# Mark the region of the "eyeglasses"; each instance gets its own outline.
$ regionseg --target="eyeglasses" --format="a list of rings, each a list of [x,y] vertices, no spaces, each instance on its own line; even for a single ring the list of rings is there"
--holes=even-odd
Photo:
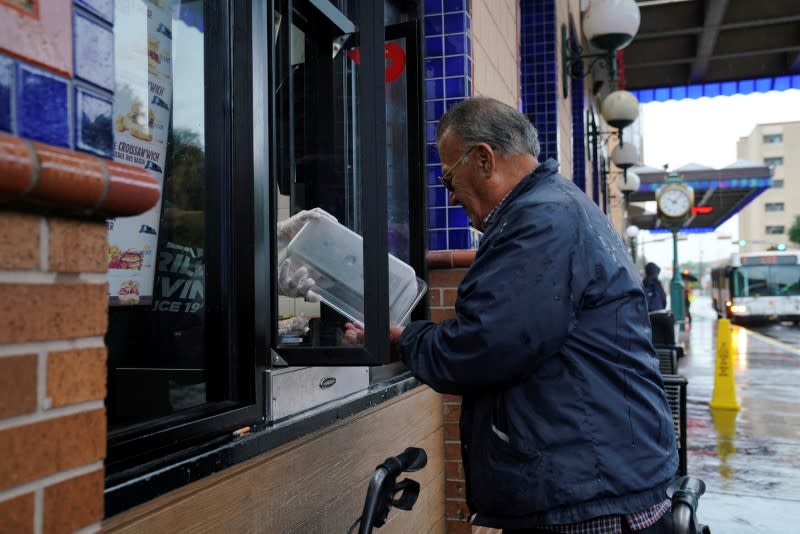
[[[457,168],[462,164],[470,153],[477,145],[473,145],[465,151],[459,160],[445,173],[439,177],[440,182],[443,184],[448,191],[453,192],[452,182],[454,178],[454,173]]]

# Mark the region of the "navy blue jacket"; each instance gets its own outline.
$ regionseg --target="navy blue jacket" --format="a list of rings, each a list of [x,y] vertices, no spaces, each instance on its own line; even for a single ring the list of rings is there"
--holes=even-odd
[[[605,215],[571,182],[557,174],[557,163],[549,159],[518,184],[496,211],[483,237],[474,261],[457,291],[456,318],[440,322],[418,321],[409,324],[397,344],[410,372],[439,392],[462,395],[461,438],[468,502],[477,524],[499,528],[523,528],[536,525],[578,522],[602,515],[633,513],[665,500],[664,488],[676,473],[678,462],[672,421],[651,339],[650,325],[642,285],[626,249]]]

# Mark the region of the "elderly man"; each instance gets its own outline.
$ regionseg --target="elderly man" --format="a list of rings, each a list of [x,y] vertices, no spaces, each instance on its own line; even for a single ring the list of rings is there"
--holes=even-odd
[[[484,233],[474,261],[458,289],[455,318],[441,322],[415,321],[405,328],[391,327],[391,340],[412,373],[435,390],[463,396],[460,430],[469,508],[475,513],[474,524],[500,528],[507,532],[671,532],[671,514],[664,490],[676,473],[678,462],[671,416],[653,348],[645,298],[640,279],[622,241],[596,205],[572,183],[558,174],[556,161],[538,162],[539,145],[535,128],[521,112],[490,98],[471,98],[448,111],[437,126],[438,147],[451,202],[464,206],[473,226]]]

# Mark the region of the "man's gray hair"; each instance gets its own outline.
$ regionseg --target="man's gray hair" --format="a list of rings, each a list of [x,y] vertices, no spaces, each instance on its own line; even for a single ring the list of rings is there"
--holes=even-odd
[[[439,121],[436,132],[437,142],[447,131],[462,139],[467,146],[483,142],[488,144],[497,152],[506,155],[532,154],[535,158],[539,156],[540,148],[537,132],[530,120],[522,113],[510,106],[495,99],[487,97],[474,97],[465,100],[447,111]]]

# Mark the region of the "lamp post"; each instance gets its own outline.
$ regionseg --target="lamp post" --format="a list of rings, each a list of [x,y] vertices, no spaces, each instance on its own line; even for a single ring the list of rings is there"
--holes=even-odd
[[[629,240],[630,251],[634,266],[637,261],[637,237],[640,230],[638,226],[634,225],[629,225],[625,231],[627,236]]]

